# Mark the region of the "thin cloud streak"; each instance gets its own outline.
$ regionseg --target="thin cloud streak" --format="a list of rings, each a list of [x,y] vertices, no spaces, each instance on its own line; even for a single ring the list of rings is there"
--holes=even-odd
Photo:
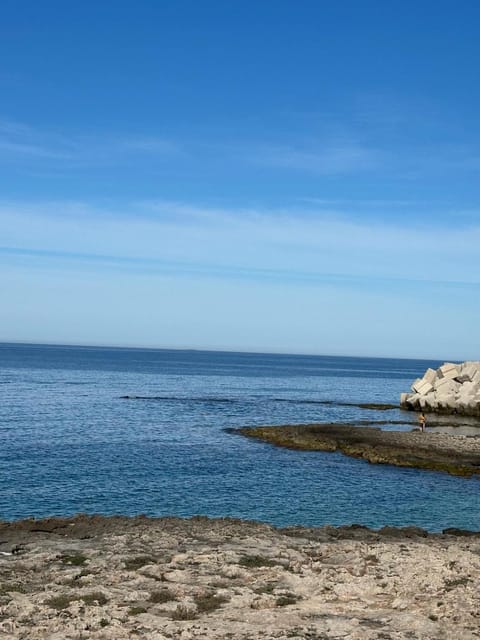
[[[21,161],[50,160],[51,165],[61,168],[90,167],[115,165],[128,162],[134,157],[141,155],[160,157],[182,156],[186,152],[177,143],[152,135],[137,135],[125,133],[117,134],[113,133],[98,135],[93,133],[71,134],[65,135],[56,131],[38,130],[22,123],[17,123],[3,119],[0,123],[0,161]]]
[[[319,145],[320,149],[303,149],[295,147],[286,147],[282,146],[260,149],[254,158],[254,162],[281,168],[305,171],[324,176],[370,171],[378,167],[382,155],[379,151],[353,143],[336,143]]]
[[[433,285],[447,287],[480,288],[480,281],[470,280],[460,281],[374,276],[365,276],[352,274],[307,272],[280,269],[252,268],[238,267],[234,265],[219,265],[212,263],[204,263],[169,261],[152,258],[131,257],[32,249],[20,249],[13,247],[0,246],[0,259],[17,258],[26,259],[37,267],[50,266],[61,263],[62,270],[69,266],[76,268],[83,265],[124,271],[183,276],[204,276],[225,279],[235,279],[302,284],[373,285],[408,285],[429,287]]]
[[[128,260],[167,264],[175,271],[175,265],[195,265],[196,271],[213,269],[226,274],[240,273],[257,274],[276,273],[280,277],[338,277],[464,283],[477,284],[480,280],[480,266],[478,262],[478,247],[480,243],[480,228],[478,224],[455,229],[439,225],[434,229],[427,227],[401,227],[372,221],[360,222],[342,212],[287,210],[236,210],[204,208],[180,203],[159,202],[134,203],[121,210],[102,208],[80,203],[29,205],[4,204],[0,209],[0,222],[2,230],[2,245],[13,250],[83,256],[110,256],[126,264]]]

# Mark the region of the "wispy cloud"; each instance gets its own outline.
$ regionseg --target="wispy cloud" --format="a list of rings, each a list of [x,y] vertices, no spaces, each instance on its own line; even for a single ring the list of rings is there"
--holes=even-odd
[[[40,260],[49,257],[90,261],[155,270],[164,269],[173,275],[187,272],[201,276],[243,277],[292,281],[318,282],[327,279],[359,280],[365,279],[400,282],[480,283],[480,266],[478,262],[478,248],[480,241],[480,224],[470,224],[456,229],[439,224],[434,228],[419,225],[405,226],[376,221],[359,221],[345,211],[304,209],[264,210],[253,209],[235,210],[200,207],[179,203],[155,201],[133,203],[123,209],[105,208],[79,203],[55,203],[39,205],[4,204],[0,208],[3,254],[33,255]]]
[[[333,285],[337,287],[361,287],[374,288],[379,287],[408,289],[408,287],[431,289],[432,286],[471,289],[477,296],[480,289],[480,279],[448,280],[417,277],[385,276],[379,273],[366,275],[351,273],[340,273],[310,270],[274,268],[259,268],[244,266],[238,266],[205,261],[176,261],[157,258],[127,257],[120,255],[110,255],[31,249],[19,249],[0,246],[0,263],[18,264],[54,268],[64,271],[72,268],[76,270],[90,269],[99,270],[107,269],[122,273],[139,274],[160,274],[164,276],[196,279],[202,277],[226,280],[245,280],[260,283],[296,284],[313,286],[318,285]]]
[[[478,151],[478,136],[473,125],[446,111],[443,105],[425,99],[418,95],[410,98],[389,93],[369,93],[356,95],[333,111],[319,111],[285,114],[282,130],[283,139],[278,134],[279,128],[269,136],[274,141],[276,132],[278,142],[263,146],[259,143],[252,157],[253,161],[284,169],[307,172],[313,175],[348,175],[371,172],[392,179],[416,179],[424,176],[428,178],[463,173],[470,175],[480,170],[480,155]]]
[[[126,162],[143,155],[154,156],[158,158],[175,156],[184,153],[183,149],[175,142],[153,135],[149,136],[127,133],[102,132],[100,135],[93,132],[76,133],[39,129],[20,123],[8,120],[0,120],[0,161],[34,161],[40,159],[49,160],[53,166],[57,165],[62,168],[66,166],[91,166],[114,165]]]
[[[366,171],[376,168],[381,160],[382,154],[377,150],[359,144],[338,142],[321,144],[317,149],[284,146],[261,148],[254,158],[256,162],[272,166],[309,172],[321,175],[330,175],[347,174]]]

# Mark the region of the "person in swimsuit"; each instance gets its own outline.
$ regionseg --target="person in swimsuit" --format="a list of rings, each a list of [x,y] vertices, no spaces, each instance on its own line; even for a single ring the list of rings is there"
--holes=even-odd
[[[420,427],[421,431],[424,432],[425,430],[426,422],[426,418],[424,413],[422,412],[419,417],[418,420]]]

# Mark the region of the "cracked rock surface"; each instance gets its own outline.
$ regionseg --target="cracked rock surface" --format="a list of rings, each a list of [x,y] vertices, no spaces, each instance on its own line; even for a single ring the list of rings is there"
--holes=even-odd
[[[418,528],[370,530],[361,526],[277,529],[265,524],[228,519],[119,517],[81,516],[65,519],[29,520],[0,524],[0,638],[31,640],[50,640],[197,639],[362,639],[480,639],[480,533],[429,534]]]

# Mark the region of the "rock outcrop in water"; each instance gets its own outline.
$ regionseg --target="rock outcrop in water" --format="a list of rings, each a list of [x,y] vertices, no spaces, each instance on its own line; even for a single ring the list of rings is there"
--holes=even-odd
[[[447,472],[453,475],[467,476],[480,475],[480,439],[461,436],[444,435],[432,433],[389,431],[368,427],[361,427],[345,424],[309,424],[297,425],[246,427],[232,432],[283,447],[302,450],[340,452],[353,457],[361,458],[373,464],[391,464],[397,466],[410,467]]]
[[[460,364],[446,363],[436,370],[429,368],[422,378],[415,380],[411,387],[412,393],[402,393],[400,399],[400,405],[403,409],[448,414],[456,414],[472,416],[480,416],[480,361],[468,361]]]

